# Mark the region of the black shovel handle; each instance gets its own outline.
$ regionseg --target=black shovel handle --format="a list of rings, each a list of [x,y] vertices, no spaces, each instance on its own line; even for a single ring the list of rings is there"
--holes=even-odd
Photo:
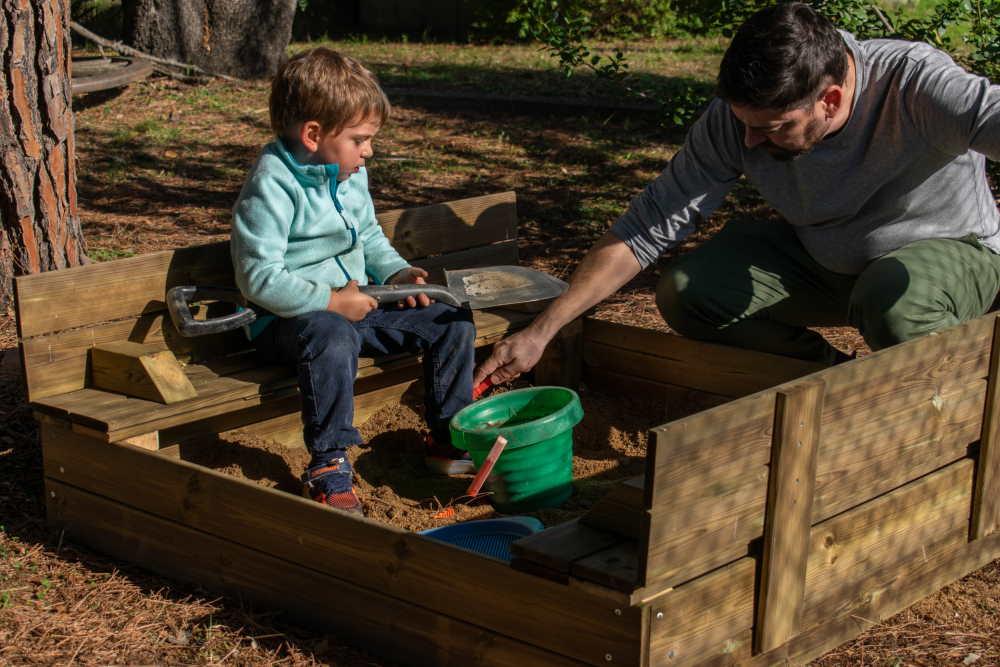
[[[184,285],[171,288],[166,293],[166,304],[173,323],[183,337],[196,337],[224,332],[239,328],[252,323],[256,318],[255,312],[248,308],[224,316],[202,320],[195,320],[191,313],[190,304],[202,300],[216,300],[230,302],[240,306],[241,295],[238,289],[222,287],[200,287]]]
[[[462,303],[451,290],[444,286],[432,284],[394,284],[392,285],[368,285],[358,287],[361,292],[377,300],[380,307],[387,307],[393,305],[398,301],[424,294],[430,298],[457,307],[462,307]]]

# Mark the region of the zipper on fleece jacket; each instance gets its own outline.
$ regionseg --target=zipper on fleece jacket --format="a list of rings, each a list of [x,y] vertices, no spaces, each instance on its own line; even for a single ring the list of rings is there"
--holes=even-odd
[[[350,224],[343,212],[343,208],[338,199],[336,191],[338,183],[339,165],[335,164],[328,164],[324,166],[329,179],[329,191],[336,210],[344,222],[345,226],[351,234],[351,245],[346,252],[350,252],[355,247],[358,237],[357,232],[354,226]],[[353,279],[343,264],[339,256],[333,257],[349,283]]]

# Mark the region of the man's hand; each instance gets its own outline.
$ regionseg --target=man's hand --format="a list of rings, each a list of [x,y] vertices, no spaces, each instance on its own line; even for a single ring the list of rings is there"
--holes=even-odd
[[[490,357],[475,370],[473,386],[477,387],[488,376],[495,383],[508,381],[533,368],[538,362],[546,346],[563,327],[618,289],[639,273],[641,266],[629,247],[609,231],[590,250],[572,276],[567,291],[550,304],[527,328],[496,344]]]
[[[399,271],[388,280],[388,284],[426,284],[427,272],[421,268],[410,266]],[[409,296],[404,300],[398,302],[399,307],[407,307],[412,308],[417,306],[424,307],[428,306],[433,301],[425,294],[420,294],[416,297]]]
[[[337,290],[332,290],[328,304],[327,310],[341,315],[353,322],[361,321],[372,310],[378,307],[378,301],[359,291],[357,280],[351,280],[347,285]]]
[[[537,364],[543,353],[548,342],[545,338],[536,334],[529,328],[514,334],[496,344],[493,349],[491,356],[477,368],[474,375],[473,386],[477,386],[488,377],[496,384],[512,380],[521,374],[530,370]]]

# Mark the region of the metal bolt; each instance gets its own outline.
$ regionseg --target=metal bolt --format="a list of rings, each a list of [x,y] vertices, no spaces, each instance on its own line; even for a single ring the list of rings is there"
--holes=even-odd
[[[614,613],[616,616],[620,616],[622,615],[622,611],[620,608],[616,608],[615,610],[614,608]]]
[[[62,474],[66,473],[65,472],[65,470],[63,466],[59,466],[59,472]]]
[[[665,617],[664,616],[663,612],[657,612],[656,615],[656,619],[661,620]]]
[[[56,497],[56,493],[54,491],[50,491],[50,494],[51,498],[55,498]]]
[[[669,659],[673,659],[675,656],[675,651],[672,649],[668,651],[667,656]]]
[[[613,660],[613,655],[609,653],[606,653],[604,657],[606,662],[612,662]]]

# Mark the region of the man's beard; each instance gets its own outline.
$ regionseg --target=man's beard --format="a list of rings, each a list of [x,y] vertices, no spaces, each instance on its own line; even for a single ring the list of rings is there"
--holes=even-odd
[[[804,131],[805,146],[799,149],[789,149],[781,147],[766,141],[761,145],[768,154],[777,161],[786,162],[792,161],[810,153],[823,138],[832,120],[822,120],[814,117],[808,124]]]

